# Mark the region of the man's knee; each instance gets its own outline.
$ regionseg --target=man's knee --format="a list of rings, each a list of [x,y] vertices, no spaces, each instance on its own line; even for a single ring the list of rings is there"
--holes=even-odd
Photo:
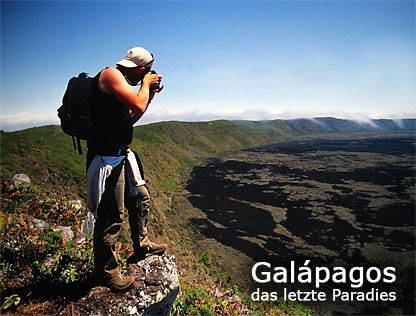
[[[138,195],[133,197],[128,197],[125,199],[126,207],[129,211],[134,211],[146,209],[149,207],[150,203],[150,196],[146,187],[144,185],[138,187]]]
[[[142,201],[145,200],[150,200],[150,196],[147,189],[144,185],[138,187],[138,199]]]

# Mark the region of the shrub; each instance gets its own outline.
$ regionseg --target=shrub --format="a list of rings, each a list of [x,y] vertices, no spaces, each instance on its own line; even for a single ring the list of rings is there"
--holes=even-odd
[[[246,307],[239,301],[229,301],[230,297],[234,295],[234,291],[221,290],[217,288],[213,289],[206,285],[199,284],[194,281],[190,281],[180,280],[181,288],[181,292],[176,300],[174,305],[171,311],[171,315],[179,316],[180,315],[207,316],[230,316],[243,314],[242,310]]]
[[[206,251],[202,254],[200,262],[202,262],[206,267],[210,267],[212,264],[211,255],[209,251],[208,250]]]

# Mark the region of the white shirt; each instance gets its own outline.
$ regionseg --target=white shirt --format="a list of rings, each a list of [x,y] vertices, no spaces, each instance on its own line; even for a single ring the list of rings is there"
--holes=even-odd
[[[136,196],[138,193],[138,187],[145,184],[145,182],[142,178],[134,152],[129,149],[127,151],[127,156],[106,156],[96,155],[92,161],[87,171],[87,203],[89,207],[95,214],[97,217],[96,211],[101,199],[101,197],[105,189],[105,183],[112,170],[127,158],[125,167],[126,179],[126,189],[128,190],[127,194],[130,196]]]

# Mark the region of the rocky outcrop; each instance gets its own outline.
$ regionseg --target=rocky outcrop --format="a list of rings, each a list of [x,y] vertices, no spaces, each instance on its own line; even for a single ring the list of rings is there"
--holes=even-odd
[[[61,233],[61,237],[64,242],[66,242],[73,239],[74,238],[74,234],[71,228],[70,227],[62,226],[58,226],[52,230],[55,232]]]
[[[168,315],[172,307],[179,292],[179,283],[174,256],[165,255],[161,256],[151,256],[135,264],[128,265],[128,273],[135,276],[136,279],[132,287],[127,292],[112,292],[108,287],[99,286],[92,288],[88,294],[77,302],[67,306],[59,315],[113,316],[133,315],[135,316]]]
[[[86,237],[84,236],[92,235],[94,230],[94,215],[90,212],[88,212],[84,220],[82,221],[81,226],[81,237]]]

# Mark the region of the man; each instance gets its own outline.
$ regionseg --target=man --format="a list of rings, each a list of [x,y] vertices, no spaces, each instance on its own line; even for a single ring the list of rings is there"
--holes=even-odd
[[[128,148],[133,139],[133,125],[144,113],[159,88],[162,76],[150,72],[154,59],[152,54],[142,47],[134,47],[128,51],[124,59],[118,62],[116,68],[110,67],[100,72],[94,79],[90,100],[94,134],[94,139],[88,142],[87,165],[87,196],[88,204],[95,213],[96,218],[94,232],[94,263],[97,276],[113,289],[122,290],[129,288],[134,283],[134,277],[121,275],[118,266],[115,247],[123,219],[124,205],[128,209],[130,230],[133,244],[134,254],[129,258],[129,262],[136,262],[151,254],[162,254],[167,248],[167,244],[157,244],[150,242],[148,237],[147,226],[150,201],[148,192],[145,186],[140,162],[137,155]],[[131,87],[141,82],[141,88],[137,92]]]

